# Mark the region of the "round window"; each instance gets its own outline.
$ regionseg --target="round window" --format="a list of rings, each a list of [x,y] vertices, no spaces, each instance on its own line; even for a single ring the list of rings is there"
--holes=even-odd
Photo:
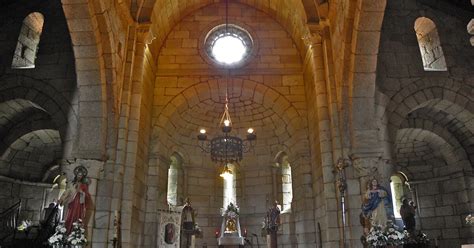
[[[207,36],[205,40],[205,44],[207,55],[218,63],[227,66],[234,66],[243,63],[250,55],[253,45],[253,41],[249,33],[240,27],[232,24],[227,25],[223,24],[212,29]]]

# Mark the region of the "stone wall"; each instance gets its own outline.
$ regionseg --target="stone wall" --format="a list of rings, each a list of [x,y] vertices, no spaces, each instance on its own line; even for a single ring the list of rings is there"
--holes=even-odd
[[[7,8],[2,8],[0,23],[1,30],[0,49],[0,74],[1,90],[0,103],[8,101],[27,101],[30,106],[24,104],[15,104],[12,111],[5,113],[9,121],[2,123],[2,141],[8,140],[6,148],[17,139],[30,132],[43,129],[51,129],[59,131],[65,157],[70,156],[76,135],[76,128],[78,111],[77,107],[76,81],[75,66],[70,36],[60,1],[50,1],[39,4],[33,4],[26,1],[17,1]],[[12,62],[21,33],[24,19],[31,19],[30,13],[38,12],[33,15],[44,16],[44,23],[39,41],[38,50],[32,56],[36,56],[34,68],[22,69],[12,68]],[[44,115],[39,121],[33,115],[40,112]],[[29,107],[37,108],[33,113],[26,114]],[[15,134],[15,136],[6,138],[8,134]],[[26,116],[32,117],[28,122]],[[8,10],[13,7],[16,11]],[[40,26],[36,22],[34,26]]]
[[[431,239],[438,239],[440,247],[457,246],[473,241],[472,230],[463,223],[466,215],[472,211],[472,187],[467,180],[472,173],[473,117],[474,107],[472,71],[474,51],[469,43],[469,37],[463,30],[465,17],[460,9],[455,16],[445,14],[457,11],[455,5],[440,9],[433,5],[425,5],[424,1],[388,1],[381,36],[381,42],[377,67],[377,85],[380,95],[377,100],[380,105],[380,141],[386,144],[385,156],[392,158],[396,170],[403,172],[411,183],[418,202],[418,228],[429,235]],[[422,58],[426,53],[418,45],[417,35],[415,23],[419,17],[426,17],[433,21],[436,28],[429,28],[421,38],[431,40],[432,47],[426,50],[430,55],[435,48],[435,56],[428,59],[430,63],[435,63],[441,56],[442,49],[447,67],[446,71],[425,70]],[[435,31],[439,37],[437,42]]]
[[[48,207],[49,203],[54,202],[58,196],[58,190],[51,190],[52,185],[46,184],[37,184],[27,183],[0,178],[0,188],[2,189],[0,192],[0,212],[1,212],[16,203],[21,199],[21,210],[19,218],[20,221],[29,220],[38,225],[39,220],[43,219],[43,208]]]
[[[468,242],[472,242],[472,227],[466,226],[464,218],[471,210],[471,206],[469,202],[469,192],[473,190],[468,184],[468,179],[462,172],[448,177],[438,178],[432,178],[412,185],[415,189],[417,196],[418,204],[419,208],[417,212],[418,216],[417,221],[418,228],[422,230],[432,239],[438,239],[440,247],[449,246],[459,246]]]
[[[229,7],[229,22],[239,25],[248,30],[254,41],[254,50],[248,62],[241,67],[229,70],[229,76],[207,57],[202,46],[206,34],[213,26],[223,23],[225,10],[223,4],[213,4],[199,10],[181,20],[170,33],[161,50],[158,58],[154,93],[152,131],[149,166],[159,173],[158,180],[148,181],[149,189],[153,189],[155,202],[152,206],[163,206],[167,183],[160,183],[159,179],[167,180],[168,163],[162,163],[160,157],[168,158],[174,151],[183,154],[183,169],[185,173],[185,197],[190,197],[193,207],[199,211],[198,222],[204,232],[204,240],[198,240],[198,246],[206,243],[208,247],[216,245],[214,231],[221,223],[220,210],[222,206],[223,184],[219,175],[223,167],[214,166],[206,154],[200,151],[195,138],[200,128],[207,128],[210,136],[217,135],[216,126],[224,109],[225,84],[228,83],[229,105],[235,133],[244,137],[247,126],[255,129],[258,137],[253,150],[245,155],[238,169],[237,184],[237,202],[242,212],[241,225],[250,233],[260,234],[261,223],[267,210],[272,204],[274,194],[283,193],[273,186],[272,172],[276,155],[282,151],[287,152],[292,169],[293,197],[292,211],[285,222],[282,234],[283,244],[289,245],[293,243],[308,244],[314,242],[314,227],[311,196],[312,187],[308,145],[305,116],[307,108],[299,53],[289,34],[276,22],[267,15],[246,5],[232,3]],[[293,220],[297,225],[289,227]],[[288,235],[295,235],[291,240]]]

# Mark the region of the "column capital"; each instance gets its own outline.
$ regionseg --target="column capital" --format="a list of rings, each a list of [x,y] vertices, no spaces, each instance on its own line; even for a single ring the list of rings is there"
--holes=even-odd
[[[63,163],[61,163],[61,170],[65,173],[66,173],[67,178],[70,179],[74,178],[74,169],[79,166],[83,166],[87,169],[88,173],[87,172],[87,177],[95,179],[99,179],[100,178],[104,168],[104,163],[103,161],[87,159],[76,159],[74,160],[70,160],[66,161]]]
[[[350,155],[350,159],[352,160],[352,163],[356,171],[360,177],[377,176],[381,176],[378,169],[380,165],[387,162],[382,157],[382,153],[376,152],[372,153],[358,153]]]

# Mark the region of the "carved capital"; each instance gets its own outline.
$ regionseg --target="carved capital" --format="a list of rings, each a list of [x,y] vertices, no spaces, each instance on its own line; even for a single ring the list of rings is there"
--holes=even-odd
[[[61,164],[61,168],[64,173],[66,173],[67,178],[71,180],[74,178],[74,171],[80,166],[84,167],[87,171],[87,177],[92,178],[98,179],[101,175],[103,171],[104,163],[103,161],[86,159],[77,159],[74,161],[68,161]]]
[[[379,172],[378,169],[379,165],[382,161],[383,160],[379,157],[353,157],[352,159],[352,163],[359,176],[363,177],[372,176],[378,176]]]

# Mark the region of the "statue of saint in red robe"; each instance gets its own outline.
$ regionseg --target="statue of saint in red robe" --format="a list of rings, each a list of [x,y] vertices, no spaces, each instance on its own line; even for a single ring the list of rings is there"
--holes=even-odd
[[[73,181],[69,188],[64,192],[59,201],[60,205],[67,205],[67,208],[65,224],[68,233],[70,233],[73,223],[81,219],[85,226],[87,225],[86,210],[90,207],[91,203],[91,197],[88,191],[88,186],[89,182],[86,176],[88,171],[83,167],[85,171],[79,170],[74,171],[75,176]]]

